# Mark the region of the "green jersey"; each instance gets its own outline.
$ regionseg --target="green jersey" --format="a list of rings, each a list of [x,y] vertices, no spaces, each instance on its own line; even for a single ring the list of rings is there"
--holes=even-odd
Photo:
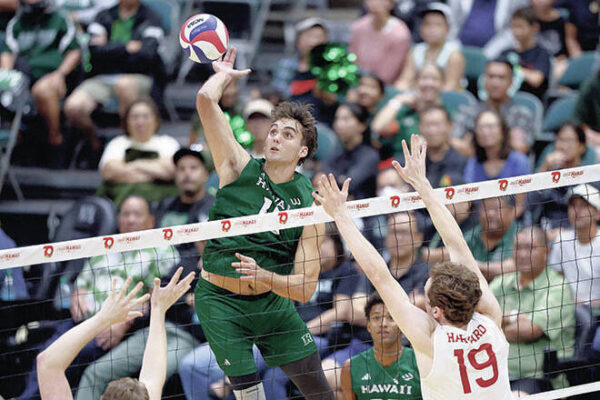
[[[76,36],[76,28],[70,17],[58,12],[53,12],[43,17],[41,21],[33,22],[29,21],[18,14],[9,22],[6,31],[5,45],[3,50],[24,58],[30,69],[30,77],[35,81],[47,74],[56,70],[63,62],[66,52],[80,48]]]
[[[223,220],[236,217],[307,207],[312,205],[312,185],[308,179],[296,172],[292,180],[279,184],[274,184],[264,170],[264,159],[259,160],[251,158],[238,178],[233,182],[219,189],[209,215],[210,220]],[[249,235],[212,239],[208,241],[203,254],[203,268],[207,271],[229,277],[240,277],[230,263],[239,261],[235,256],[236,252],[254,258],[259,266],[276,273],[286,275],[291,273],[296,250],[303,227],[265,232]]]
[[[412,400],[421,399],[420,377],[417,366],[414,351],[410,348],[404,348],[400,358],[390,365],[385,367],[378,362],[374,355],[374,349],[372,348],[355,356],[350,359],[350,367],[352,388],[358,400],[399,400],[410,399]]]

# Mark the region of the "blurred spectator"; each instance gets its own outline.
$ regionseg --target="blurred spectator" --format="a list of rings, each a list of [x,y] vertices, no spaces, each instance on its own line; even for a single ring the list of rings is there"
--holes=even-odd
[[[600,35],[600,26],[598,22],[600,7],[597,0],[559,0],[556,7],[566,8],[569,12],[568,24],[566,28],[567,39],[566,44],[569,50],[569,55],[574,58],[579,57],[583,51],[594,51],[598,43],[598,39]]]
[[[531,93],[541,99],[547,90],[551,72],[551,65],[550,54],[542,47],[537,42],[536,36],[539,31],[540,26],[534,11],[532,7],[527,7],[515,11],[511,19],[511,30],[516,40],[516,47],[503,51],[503,56],[515,63],[520,66],[520,72],[523,80],[520,85],[519,90]]]
[[[21,300],[29,298],[27,287],[23,274],[23,267],[18,268],[13,268],[0,270],[0,300],[4,301]],[[0,250],[10,249],[17,247],[14,241],[0,228]]]
[[[312,90],[301,95],[293,95],[289,100],[293,102],[297,102],[303,104],[310,104],[312,107],[312,114],[316,121],[324,124],[330,127],[333,125],[336,111],[339,105],[337,94],[329,92],[321,88],[316,84]]]
[[[573,113],[573,119],[582,126],[586,134],[587,144],[592,147],[596,148],[600,147],[600,69],[597,73],[580,86],[579,97]]]
[[[464,179],[467,183],[483,181],[493,179],[498,179],[527,174],[531,173],[528,157],[521,153],[511,150],[509,139],[509,129],[506,123],[498,112],[494,110],[485,110],[478,115],[475,121],[475,156],[469,159],[465,168],[464,175]]]
[[[330,353],[332,349],[354,345],[348,325],[344,323],[352,318],[352,308],[351,299],[357,287],[359,276],[358,272],[353,262],[345,259],[344,246],[337,230],[329,228],[331,234],[324,238],[321,248],[321,270],[317,290],[309,302],[295,305],[300,315],[315,338],[322,357]],[[289,379],[280,368],[276,367],[265,371],[264,375],[266,399],[287,399],[287,386]],[[331,372],[324,368],[325,376]]]
[[[351,24],[350,31],[349,50],[358,56],[356,63],[362,70],[372,71],[377,75],[387,84],[393,84],[398,78],[408,58],[411,44],[411,34],[405,23],[390,14],[393,7],[393,0],[363,0],[368,14]]]
[[[333,392],[342,393],[344,400],[352,400],[363,399],[365,392],[372,391],[376,393],[376,388],[385,387],[386,382],[395,384],[402,397],[420,398],[420,377],[413,349],[402,345],[403,333],[394,321],[382,299],[378,295],[374,295],[368,300],[365,311],[367,322],[367,329],[373,341],[373,348],[357,355],[346,361],[343,365],[340,382]],[[407,379],[401,384],[396,383],[398,374],[412,379]],[[366,375],[362,375],[366,371],[370,371]],[[378,368],[374,368],[376,364]]]
[[[513,65],[505,59],[496,59],[487,63],[484,79],[484,84],[487,95],[487,100],[481,101],[474,106],[468,105],[459,107],[458,112],[454,116],[454,135],[453,146],[465,156],[473,156],[472,137],[475,131],[476,116],[486,109],[492,108],[498,111],[510,129],[510,145],[513,149],[526,154],[535,140],[534,135],[535,125],[534,116],[530,109],[522,105],[515,104],[508,93],[513,83]]]
[[[566,42],[566,30],[568,29],[573,33],[575,28],[561,15],[560,11],[554,7],[556,0],[530,0],[532,6],[540,27],[537,37],[538,44],[548,52],[553,57],[552,70],[552,76],[554,80],[560,79],[568,64],[569,51]]]
[[[483,274],[489,281],[501,274],[514,271],[514,264],[512,259],[513,243],[517,230],[514,195],[495,198],[488,198],[481,201],[479,205],[479,224],[464,235],[468,245]]]
[[[16,69],[27,75],[30,81],[32,95],[37,109],[45,121],[48,131],[48,141],[51,146],[58,146],[62,144],[64,139],[60,126],[60,101],[77,83],[77,70],[81,57],[81,53],[76,35],[76,28],[72,20],[54,9],[50,0],[21,0],[19,7],[19,11],[15,17],[10,20],[6,29],[6,37],[0,53],[0,69]]]
[[[106,106],[115,95],[119,102],[119,114],[123,116],[128,105],[138,97],[151,95],[159,104],[162,99],[162,92],[166,83],[166,70],[157,49],[165,36],[160,17],[140,0],[120,0],[117,5],[99,12],[94,21],[88,27],[88,32],[91,37],[89,43],[92,69],[91,74],[65,101],[65,114],[73,126],[83,131],[91,141],[93,148],[101,147],[94,133],[94,125],[91,117],[93,112],[99,105]]]
[[[4,51],[3,50],[5,35],[5,31],[9,21],[14,15],[17,10],[19,4],[18,0],[0,0],[0,52]]]
[[[484,53],[488,59],[496,58],[502,51],[512,46],[512,36],[510,30],[510,19],[515,10],[529,5],[527,0],[448,0],[448,4],[452,12],[454,25],[452,35],[460,40],[464,46],[482,47]]]
[[[363,106],[355,103],[347,103],[339,106],[335,115],[334,130],[343,147],[333,154],[329,159],[325,160],[321,169],[323,173],[333,173],[340,184],[348,178],[352,178],[349,190],[350,197],[354,199],[363,199],[375,196],[375,180],[379,158],[377,151],[368,145],[363,143],[363,138],[368,128],[367,124],[368,112]]]
[[[403,154],[401,144],[403,140],[409,141],[412,134],[420,134],[418,127],[419,122],[418,113],[429,106],[441,104],[440,92],[444,79],[444,73],[437,65],[428,63],[418,72],[416,91],[402,92],[391,98],[377,113],[371,125],[374,135],[373,142],[379,147],[381,158],[399,157]]]
[[[292,96],[298,96],[311,91],[316,85],[316,79],[309,69],[309,55],[311,50],[318,45],[328,42],[328,33],[326,21],[320,18],[313,17],[301,21],[295,26],[296,36],[295,41],[297,53],[295,56],[281,59],[278,63],[273,72],[273,78],[271,84],[282,92],[285,98]]]
[[[264,149],[266,138],[271,127],[271,113],[274,107],[272,103],[264,99],[256,99],[250,101],[243,110],[243,114],[248,131],[252,134],[254,140],[253,141],[252,147],[249,152],[255,158],[260,158],[264,157]]]
[[[175,166],[175,181],[179,191],[179,196],[166,198],[158,204],[154,213],[157,227],[165,227],[196,223],[208,221],[210,208],[216,199],[206,191],[206,183],[208,179],[208,171],[205,165],[203,154],[192,147],[179,149],[173,156],[173,162]],[[188,270],[195,271],[204,246],[204,242],[182,243],[176,247],[180,255],[181,262]]]
[[[450,29],[451,19],[450,9],[447,5],[440,3],[430,3],[422,13],[423,21],[420,28],[420,34],[423,42],[413,46],[409,58],[395,87],[400,90],[405,90],[414,86],[417,73],[428,62],[434,63],[445,71],[445,79],[441,89],[445,91],[462,89],[460,82],[463,77],[465,69],[465,59],[461,51],[461,43],[455,40],[448,40],[448,34]]]
[[[141,296],[154,286],[153,279],[169,273],[174,265],[180,261],[177,252],[172,246],[160,247],[92,257],[86,261],[82,270],[75,281],[75,287],[71,299],[71,317],[58,325],[54,334],[41,348],[43,350],[70,328],[98,312],[109,293],[114,278],[119,286],[131,275],[144,282],[145,288],[137,294]],[[67,373],[72,387],[76,386],[83,368],[119,344],[127,332],[134,327],[133,321],[112,326],[91,342],[78,354]],[[119,233],[129,233],[154,228],[154,220],[147,201],[139,196],[130,196],[124,200],[119,213]],[[39,391],[35,368],[27,377],[25,390],[18,399],[29,399],[36,396]],[[143,349],[138,356],[142,358]],[[134,355],[128,354],[127,359]]]
[[[600,236],[598,232],[598,223],[600,219],[600,192],[590,184],[582,184],[570,189],[568,196],[568,218],[570,226],[565,229],[561,229],[559,234],[554,241],[549,258],[549,266],[556,270],[563,275],[566,281],[570,283],[576,303],[581,306],[591,307],[595,316],[600,314]]]
[[[571,122],[566,122],[561,128],[555,138],[554,144],[547,145],[538,159],[537,172],[544,172],[566,168],[574,168],[579,166],[595,164],[598,159],[595,151],[586,146],[586,137],[582,128]],[[559,228],[568,226],[567,210],[568,202],[567,193],[568,187],[557,188],[529,193],[529,203],[532,208],[533,219],[534,223],[540,221],[541,225],[545,229],[550,240],[558,240]]]
[[[174,196],[178,194],[177,188],[172,184],[175,170],[172,157],[179,147],[178,142],[168,135],[156,135],[160,125],[160,118],[158,110],[152,100],[148,98],[140,98],[131,103],[126,110],[122,119],[122,127],[125,133],[110,141],[106,147],[100,161],[99,168],[103,178],[103,184],[98,190],[98,195],[107,197],[113,200],[118,207],[126,196],[136,194],[145,198],[149,201],[157,201],[169,196]]]
[[[385,84],[378,76],[371,72],[363,72],[360,77],[359,83],[357,87],[348,91],[346,95],[346,102],[354,102],[359,104],[366,108],[370,112],[369,123],[370,126],[370,121],[376,112],[379,104],[385,96]]]
[[[456,180],[463,181],[462,177],[468,160],[449,145],[452,132],[452,123],[448,112],[442,105],[432,105],[425,108],[419,112],[419,122],[418,127],[427,144],[426,155],[426,172],[427,178],[434,188],[456,185]],[[404,157],[399,155],[398,160],[404,166]]]
[[[409,296],[415,305],[425,309],[424,287],[429,275],[430,266],[420,257],[420,249],[423,242],[423,233],[424,223],[423,218],[419,214],[410,212],[400,212],[402,213],[391,214],[388,218],[384,257],[392,274]],[[341,381],[341,368],[348,359],[368,349],[370,338],[365,329],[356,329],[351,344],[347,348],[337,351],[329,356],[323,361],[322,365],[331,387],[337,389]],[[365,276],[363,274],[353,297],[352,308],[353,323],[365,326],[366,318],[364,311],[368,296],[374,293],[375,289]]]
[[[575,309],[571,292],[561,276],[551,268],[547,268],[548,247],[545,234],[539,227],[527,227],[520,230],[514,240],[514,262],[516,266],[516,272],[497,277],[490,285],[490,289],[499,302],[504,315],[502,325],[504,333],[510,345],[508,370],[512,389],[520,395],[537,393],[552,389],[550,383],[544,379],[543,360],[544,348],[557,349],[559,358],[572,357],[575,340]]]

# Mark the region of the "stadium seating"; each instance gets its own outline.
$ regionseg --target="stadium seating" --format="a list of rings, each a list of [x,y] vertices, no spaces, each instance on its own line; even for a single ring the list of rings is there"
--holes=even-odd
[[[567,96],[558,99],[550,105],[545,114],[542,125],[542,130],[543,134],[550,132],[556,132],[562,124],[571,118],[577,99],[576,97],[571,96]]]
[[[584,52],[580,57],[569,59],[568,67],[558,82],[558,85],[568,87],[575,90],[579,88],[580,84],[584,81],[591,75],[596,56],[595,52]]]
[[[542,102],[535,96],[529,93],[518,91],[512,98],[513,102],[516,104],[522,105],[530,109],[534,117],[534,136],[536,140],[541,137],[543,116],[544,116],[544,108]]]

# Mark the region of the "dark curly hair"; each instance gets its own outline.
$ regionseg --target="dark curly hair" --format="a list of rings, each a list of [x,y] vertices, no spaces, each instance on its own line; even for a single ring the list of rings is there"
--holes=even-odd
[[[438,307],[444,311],[445,318],[450,322],[456,324],[467,324],[471,319],[476,306],[482,294],[478,277],[475,273],[463,265],[451,262],[443,262],[437,264],[432,267],[429,273],[431,280],[431,285],[428,292],[429,300],[431,307]]]
[[[300,165],[307,159],[311,158],[317,150],[318,146],[317,140],[318,136],[316,126],[316,121],[311,112],[312,108],[310,105],[304,105],[293,102],[281,102],[273,110],[271,116],[272,120],[275,121],[282,119],[293,119],[299,122],[302,128],[302,132],[303,138],[302,142],[308,149],[307,155],[299,160],[298,164]]]

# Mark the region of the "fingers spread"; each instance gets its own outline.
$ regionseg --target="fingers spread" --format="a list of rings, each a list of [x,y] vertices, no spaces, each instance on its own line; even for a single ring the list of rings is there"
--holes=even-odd
[[[168,285],[175,286],[183,272],[183,267],[180,266],[176,271],[171,279]]]
[[[347,178],[344,182],[342,188],[342,193],[343,191],[346,195],[348,192],[349,186],[351,179],[352,178]]]
[[[143,286],[143,282],[138,282],[138,283],[129,293],[126,298],[127,300],[128,301],[135,297],[140,290],[141,290]]]

